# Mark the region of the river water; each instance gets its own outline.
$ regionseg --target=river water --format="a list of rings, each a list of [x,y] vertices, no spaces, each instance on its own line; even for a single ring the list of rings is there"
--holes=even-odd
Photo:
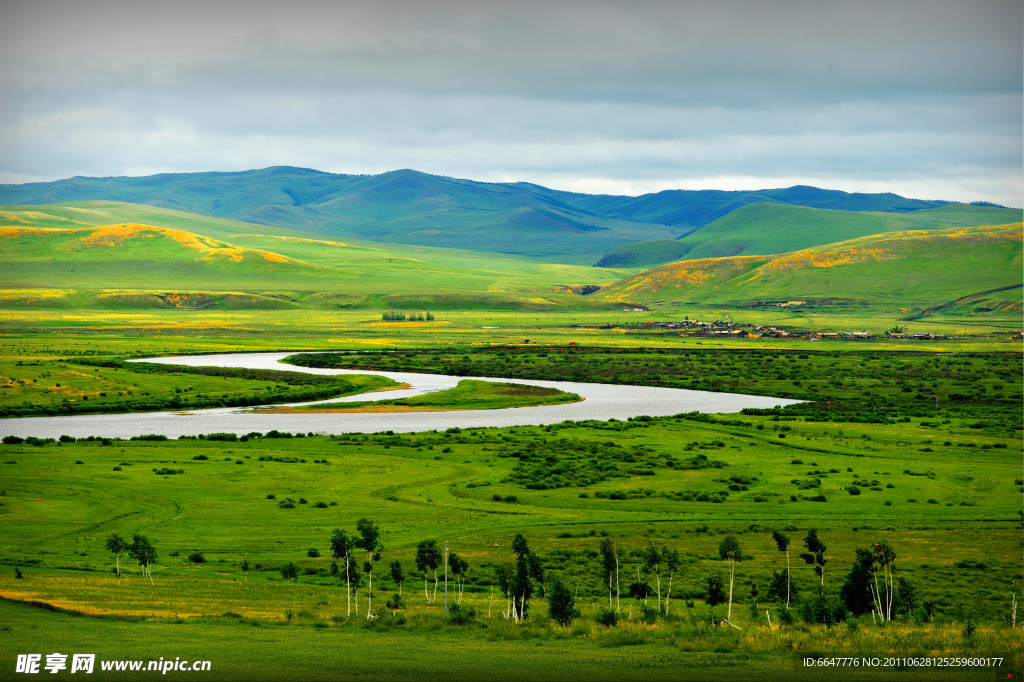
[[[693,411],[708,413],[734,413],[744,408],[767,408],[800,402],[781,398],[655,387],[481,377],[464,377],[398,372],[306,368],[280,363],[282,359],[295,353],[250,353],[142,359],[136,361],[193,366],[210,366],[285,370],[321,374],[366,374],[381,375],[411,386],[407,389],[377,392],[316,402],[345,402],[403,398],[451,388],[464,378],[495,382],[514,382],[555,388],[580,395],[585,400],[572,404],[492,410],[431,412],[371,413],[273,414],[252,412],[250,408],[220,408],[186,411],[0,419],[0,435],[56,437],[64,434],[75,437],[94,436],[127,438],[145,434],[162,434],[170,437],[225,432],[242,434],[254,431],[266,432],[270,430],[334,434],[391,430],[397,432],[428,431],[432,429],[520,426],[557,423],[567,420],[622,420],[641,415],[664,416]]]

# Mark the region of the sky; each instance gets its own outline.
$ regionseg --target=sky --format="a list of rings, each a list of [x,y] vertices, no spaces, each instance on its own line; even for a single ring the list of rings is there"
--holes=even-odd
[[[519,0],[406,2],[218,1],[192,2],[6,0],[0,7],[0,183],[43,181],[75,176],[146,175],[159,172],[228,171],[288,164],[339,173],[376,173],[402,168],[485,181],[527,181],[563,190],[633,195],[665,189],[753,189],[805,184],[848,191],[890,191],[915,198],[1024,204],[1024,9],[1020,0],[753,1],[593,2]]]

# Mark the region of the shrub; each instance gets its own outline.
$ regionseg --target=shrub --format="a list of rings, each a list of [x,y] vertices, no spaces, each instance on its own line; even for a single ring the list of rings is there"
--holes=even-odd
[[[847,491],[851,496],[856,496],[861,494],[861,489],[856,486],[847,486]]]
[[[204,555],[200,552],[194,552],[189,555],[188,560],[192,563],[198,564],[206,562]]]
[[[23,438],[11,435],[6,436],[2,438],[2,443],[6,445],[22,444],[26,441]]]
[[[477,618],[477,612],[473,607],[461,606],[458,604],[452,604],[449,608],[449,623],[456,625],[468,625]]]
[[[320,554],[319,550],[315,548],[311,548],[307,550],[307,556],[311,558],[317,558],[321,555]]]
[[[276,499],[276,495],[274,494],[268,494],[265,499],[272,500]]]
[[[656,607],[645,604],[641,606],[640,619],[646,624],[654,624],[657,620],[660,614],[658,609]]]
[[[612,609],[601,608],[598,612],[594,620],[599,624],[608,627],[613,627],[618,623],[619,617],[617,612]]]

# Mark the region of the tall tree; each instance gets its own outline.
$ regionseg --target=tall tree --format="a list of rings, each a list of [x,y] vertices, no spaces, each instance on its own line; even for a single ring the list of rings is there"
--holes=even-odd
[[[128,555],[137,560],[142,569],[145,576],[149,578],[152,585],[151,565],[157,563],[158,557],[156,550],[146,537],[138,534],[133,534],[133,540],[128,549]]]
[[[367,619],[371,618],[372,600],[372,579],[373,567],[376,562],[380,561],[383,548],[380,538],[379,528],[371,519],[362,518],[357,521],[357,531],[360,535],[355,541],[355,547],[362,550],[367,554],[364,563],[364,572],[368,574],[369,580],[367,595]]]
[[[119,564],[121,556],[125,554],[130,548],[130,544],[115,532],[106,541],[105,548],[115,556],[115,571],[119,585],[120,579],[120,575]]]
[[[436,540],[423,540],[417,546],[417,550],[415,561],[418,570],[422,572],[424,577],[424,585],[425,595],[428,605],[433,603],[436,599],[437,585],[438,580],[437,575],[437,569],[440,565],[443,559],[442,553],[438,547]],[[427,590],[427,570],[433,571],[435,580],[434,594],[433,600]]]
[[[892,574],[892,566],[896,558],[896,551],[886,542],[872,544],[872,553],[874,561],[883,572],[883,580],[884,596],[879,590],[877,584],[877,575],[873,567],[872,571],[875,575],[875,590],[881,606],[884,620],[892,621],[892,606],[895,593],[895,584]]]
[[[876,601],[876,594],[872,584],[874,559],[873,553],[869,550],[863,549],[855,549],[855,559],[850,571],[840,589],[840,597],[846,608],[853,614],[858,616],[873,610],[881,616],[880,603]]]
[[[727,618],[731,620],[731,610],[733,599],[735,568],[736,564],[742,560],[742,550],[734,534],[730,533],[720,542],[718,550],[721,559],[729,561],[730,577],[728,607],[728,614]]]
[[[516,615],[516,620],[521,621],[527,616],[528,602],[533,593],[533,587],[532,580],[543,582],[543,570],[538,556],[530,551],[527,540],[520,533],[514,537],[512,544],[513,551],[516,555],[515,570],[513,581],[513,609]]]
[[[244,578],[245,582],[247,582],[247,578],[250,567],[247,557],[245,557],[241,566],[242,572],[243,570]]]
[[[680,556],[678,550],[672,549],[670,551],[667,546],[662,548],[662,556],[664,557],[665,565],[669,575],[669,583],[665,598],[665,614],[669,613],[672,588],[672,583],[674,575],[679,569],[681,565]]]
[[[469,563],[454,552],[450,552],[448,558],[449,567],[456,581],[456,604],[461,605],[463,597],[465,582],[469,567]]]
[[[334,529],[331,536],[330,541],[332,551],[332,555],[335,559],[344,560],[346,586],[347,608],[347,615],[350,616],[352,611],[352,576],[353,572],[351,566],[352,552],[355,548],[354,539],[349,537],[346,532],[340,529]]]
[[[828,563],[824,556],[827,547],[818,536],[815,529],[811,529],[808,533],[803,542],[808,551],[799,556],[809,565],[813,565],[816,573],[820,579],[820,588],[822,593],[824,593],[823,581],[824,577],[824,566]]]
[[[404,582],[405,575],[400,561],[396,559],[390,565],[391,576],[399,588],[399,599],[401,599],[402,593],[402,586]]]
[[[504,562],[496,567],[496,578],[500,589],[503,595],[506,599],[506,605],[505,618],[514,617],[515,613],[512,609],[511,602],[515,594],[514,586],[515,578],[515,566],[510,562]]]
[[[786,577],[787,581],[786,604],[786,609],[790,608],[791,581],[790,570],[790,557],[789,550],[790,538],[779,531],[772,531],[772,537],[777,545],[779,551],[786,553],[787,563],[787,568]]]
[[[612,541],[610,537],[604,537],[601,542],[599,548],[602,560],[601,563],[603,575],[607,578],[609,595],[609,609],[612,609],[612,587],[614,582],[616,589],[616,601],[615,599],[616,610],[619,611],[619,560],[617,544]]]
[[[660,588],[663,557],[660,551],[657,549],[652,540],[649,540],[648,546],[644,551],[642,557],[645,573],[653,573],[656,578],[656,585],[658,604],[658,612],[661,613],[661,593]]]

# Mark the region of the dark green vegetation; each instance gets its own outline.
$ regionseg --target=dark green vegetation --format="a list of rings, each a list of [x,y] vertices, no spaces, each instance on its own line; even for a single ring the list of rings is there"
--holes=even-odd
[[[1011,435],[1021,427],[1022,361],[1020,353],[925,353],[881,351],[852,352],[755,350],[738,350],[563,348],[480,348],[457,351],[408,351],[349,354],[302,354],[289,357],[291,363],[303,366],[406,371],[473,376],[493,376],[601,383],[622,383],[775,396],[808,401],[776,411],[780,415],[801,415],[821,420],[883,422],[909,414],[941,420],[954,416],[977,419],[977,429],[991,429]]]
[[[473,380],[461,380],[456,387],[409,398],[310,405],[299,408],[281,408],[291,412],[312,410],[321,411],[423,411],[446,410],[484,410],[571,403],[582,400],[578,395],[561,391],[557,389],[511,383],[501,383]]]
[[[69,357],[63,359],[5,362],[1,365],[4,375],[0,384],[0,416],[11,417],[193,409],[216,407],[238,407],[319,400],[396,387],[396,382],[380,376],[327,376],[287,371],[181,366],[152,363],[135,363],[116,358]]]
[[[846,210],[829,210],[771,203],[756,203],[733,211],[696,231],[676,240],[663,240],[626,244],[603,257],[597,265],[611,267],[648,266],[684,258],[688,260],[745,255],[780,254],[882,233],[912,230],[926,230],[1016,223],[1021,221],[1022,211],[1018,209],[1007,209],[959,204],[905,213],[857,212]]]
[[[152,205],[216,217],[290,228],[329,236],[506,253],[588,265],[624,242],[675,237],[707,224],[749,203],[765,202],[849,211],[907,212],[938,207],[949,202],[906,199],[892,194],[852,194],[803,186],[747,192],[673,190],[638,197],[573,194],[526,183],[482,183],[402,170],[371,176],[336,175],[288,166],[235,173],[166,174],[141,178],[74,178],[54,182],[0,186],[0,203],[43,205],[52,203],[106,200]]]
[[[661,307],[676,307],[687,302],[705,301],[740,306],[765,301],[784,301],[796,299],[806,302],[833,300],[849,306],[888,305],[903,298],[942,305],[962,297],[1020,284],[1022,264],[1021,247],[1021,223],[1003,226],[936,229],[925,232],[896,232],[879,234],[778,255],[756,256],[752,255],[677,261],[648,270],[606,287],[595,295],[609,299],[636,300]],[[1007,305],[1000,308],[1019,316],[1020,291],[1006,291],[997,298],[1006,299]]]

